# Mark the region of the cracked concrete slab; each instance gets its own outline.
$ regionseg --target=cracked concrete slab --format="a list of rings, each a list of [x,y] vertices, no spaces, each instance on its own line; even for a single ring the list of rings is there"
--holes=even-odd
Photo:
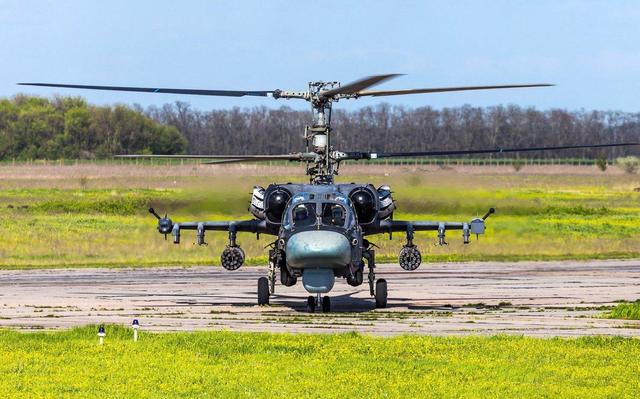
[[[622,300],[632,301],[640,298],[640,260],[613,260],[607,261],[518,262],[514,263],[487,262],[424,264],[416,271],[406,272],[396,265],[385,264],[377,267],[378,276],[387,279],[389,286],[389,301],[387,309],[376,309],[366,284],[353,288],[340,278],[331,293],[332,313],[309,313],[306,308],[306,293],[300,284],[289,288],[278,285],[270,306],[256,306],[256,281],[267,272],[265,267],[245,267],[231,273],[219,267],[91,269],[49,269],[0,271],[0,327],[30,330],[67,328],[94,323],[116,323],[129,325],[134,317],[139,319],[142,331],[172,331],[213,330],[291,332],[311,333],[356,331],[378,335],[415,334],[446,335],[465,335],[522,334],[531,336],[640,335],[640,321],[611,320],[599,317],[605,310]]]

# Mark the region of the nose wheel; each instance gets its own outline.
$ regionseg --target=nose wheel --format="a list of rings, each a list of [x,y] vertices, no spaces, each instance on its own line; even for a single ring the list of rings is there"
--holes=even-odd
[[[316,303],[315,299],[313,296],[309,296],[307,299],[307,307],[310,312],[314,312],[315,311]]]
[[[331,308],[331,304],[330,297],[326,296],[322,298],[320,293],[317,294],[317,299],[311,295],[307,299],[307,307],[310,312],[315,312],[316,306],[321,306],[323,312],[326,313],[330,312]]]

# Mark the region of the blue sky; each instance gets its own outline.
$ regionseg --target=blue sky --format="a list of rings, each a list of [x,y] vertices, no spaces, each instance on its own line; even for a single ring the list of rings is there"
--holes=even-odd
[[[201,109],[288,105],[298,109],[308,106],[304,103],[263,98],[223,98],[16,87],[15,82],[28,81],[67,83],[251,90],[304,89],[309,80],[337,80],[346,82],[377,73],[403,73],[408,74],[378,87],[387,88],[436,87],[442,86],[550,82],[559,86],[550,88],[387,97],[384,102],[413,107],[430,105],[438,108],[466,104],[484,106],[509,103],[546,109],[550,107],[640,111],[640,1],[326,1],[316,2],[290,1],[68,1],[0,0],[0,96],[11,96],[21,92],[40,95],[65,94],[82,95],[95,104],[121,103],[148,105],[184,100]],[[380,98],[340,102],[340,108],[352,109],[381,102]]]

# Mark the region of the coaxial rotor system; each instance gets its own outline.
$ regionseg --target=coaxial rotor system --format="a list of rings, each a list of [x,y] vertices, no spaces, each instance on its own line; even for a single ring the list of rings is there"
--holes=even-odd
[[[368,96],[373,97],[465,91],[528,88],[554,86],[546,83],[476,86],[383,90],[367,90],[371,87],[399,76],[401,74],[384,74],[366,77],[344,85],[334,81],[330,82],[317,81],[308,83],[308,90],[296,91],[275,89],[271,90],[251,91],[138,87],[65,84],[47,83],[18,83],[22,85],[63,88],[192,95],[239,97],[252,96],[279,99],[300,99],[310,102],[313,114],[312,123],[305,128],[306,151],[291,154],[253,155],[118,155],[124,158],[179,158],[202,159],[204,164],[218,164],[280,160],[306,162],[310,182],[318,184],[332,184],[334,175],[337,174],[340,162],[346,160],[360,160],[401,157],[419,157],[474,154],[506,153],[570,149],[614,147],[640,145],[636,142],[574,145],[549,147],[498,148],[457,150],[449,151],[403,152],[384,153],[378,152],[340,152],[331,144],[331,116],[332,104],[342,99],[355,99]]]

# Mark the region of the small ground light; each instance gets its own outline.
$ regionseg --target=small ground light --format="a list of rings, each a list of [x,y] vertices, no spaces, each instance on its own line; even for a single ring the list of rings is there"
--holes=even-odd
[[[103,345],[104,341],[104,336],[105,338],[106,334],[104,326],[100,326],[98,330],[99,344],[102,345]]]
[[[138,339],[138,335],[139,323],[137,319],[134,319],[132,323],[132,327],[134,332],[133,338],[135,343]]]

